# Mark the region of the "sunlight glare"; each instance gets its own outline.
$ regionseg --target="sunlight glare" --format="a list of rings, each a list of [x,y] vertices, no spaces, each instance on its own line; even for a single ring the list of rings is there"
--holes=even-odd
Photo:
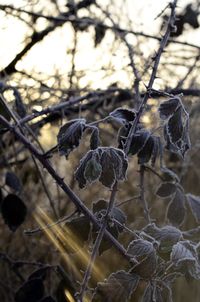
[[[37,212],[38,213],[34,215],[34,217],[37,222],[41,227],[42,228],[49,239],[60,252],[62,257],[66,264],[70,264],[70,266],[73,266],[73,269],[78,279],[80,279],[81,275],[81,274],[77,268],[73,265],[72,260],[68,255],[67,251],[67,247],[75,251],[80,251],[77,255],[80,261],[87,267],[88,263],[90,260],[90,254],[87,249],[83,250],[77,243],[77,239],[75,235],[68,229],[65,226],[65,230],[58,225],[54,225],[54,226],[50,228],[46,227],[46,225],[50,225],[55,222],[40,208],[38,208]],[[93,268],[93,272],[94,278],[98,281],[103,279],[103,274],[98,266],[94,264]]]

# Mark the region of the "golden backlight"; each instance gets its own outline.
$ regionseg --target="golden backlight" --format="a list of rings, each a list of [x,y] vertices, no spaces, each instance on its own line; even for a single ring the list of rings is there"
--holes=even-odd
[[[80,84],[83,88],[88,82],[94,89],[107,86],[108,82],[123,81],[124,86],[128,85],[130,80],[126,72],[122,69],[127,63],[127,58],[122,51],[115,50],[113,54],[112,63],[115,69],[115,73],[109,75],[109,80],[106,76],[101,66],[108,66],[110,58],[106,55],[114,42],[111,34],[107,34],[101,47],[95,48],[91,36],[91,31],[78,35],[78,51],[75,58],[76,71],[84,72],[80,80]],[[29,51],[17,65],[17,70],[24,70],[29,73],[34,72],[49,75],[55,74],[56,69],[61,74],[67,74],[71,69],[71,55],[68,54],[73,47],[73,32],[70,24],[66,23],[65,25],[51,33]],[[142,31],[152,35],[157,34],[157,30],[160,20],[155,18],[166,5],[169,2],[165,0],[154,1],[150,0],[115,0],[117,12],[123,9],[128,14],[134,30],[138,31]],[[1,43],[0,52],[0,70],[7,65],[23,47],[24,43],[24,39],[32,34],[32,28],[17,18],[10,16],[6,16],[0,9],[0,39]],[[47,6],[48,0],[35,1],[35,4],[34,11],[42,12],[47,15],[55,15],[54,6]],[[14,5],[16,7],[31,10],[31,5],[32,1],[23,0],[7,1],[0,0],[0,4]],[[152,52],[155,48],[157,42],[149,40],[141,45],[141,50],[145,53]],[[186,37],[187,42],[193,42],[198,39],[199,30],[194,31],[189,31]],[[42,30],[46,25],[45,19],[40,18],[38,21],[37,30]],[[179,9],[189,3],[189,0],[179,0]],[[121,24],[122,28],[127,26],[126,21],[122,17]],[[110,1],[104,0],[98,3],[104,6]],[[56,1],[64,6],[65,1]],[[26,13],[22,16],[27,19]]]
[[[78,259],[86,268],[90,260],[90,254],[88,250],[83,248],[78,245],[76,236],[68,229],[62,227],[58,224],[50,228],[45,226],[50,225],[55,222],[39,207],[34,215],[35,220],[40,226],[43,230],[50,242],[56,249],[60,254],[64,263],[72,269],[74,274],[75,280],[82,280],[83,274],[80,272],[75,263],[73,263],[73,257],[69,256],[67,251],[69,247],[70,250],[79,251],[77,254]],[[93,269],[93,278],[98,282],[104,278],[103,274],[98,266],[94,264]],[[71,293],[66,288],[65,295],[68,300],[67,301],[71,302],[75,301]],[[83,302],[89,302],[86,296]]]

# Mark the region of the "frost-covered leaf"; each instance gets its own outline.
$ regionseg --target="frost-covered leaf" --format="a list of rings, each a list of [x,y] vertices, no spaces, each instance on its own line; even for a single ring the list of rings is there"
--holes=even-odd
[[[104,236],[101,242],[99,249],[99,255],[100,255],[107,250],[112,248],[113,246],[112,242],[109,240]],[[109,222],[106,229],[107,229],[108,232],[111,233],[114,238],[118,239],[119,233],[118,229],[115,224],[114,224],[111,222]],[[96,240],[97,232],[94,236],[94,240]]]
[[[128,166],[128,163],[125,154],[122,150],[115,148],[103,147],[105,148],[101,148],[102,152],[102,153],[100,161],[102,168],[102,172],[100,178],[99,177],[100,182],[107,187],[112,187],[112,186],[116,180],[117,181],[125,179],[126,175],[126,171]]]
[[[193,245],[188,241],[180,241],[174,245],[172,250],[171,257],[172,262],[177,266],[181,264],[181,263],[190,259],[193,260],[197,259],[197,254],[194,245]]]
[[[83,247],[84,243],[88,240],[90,229],[90,223],[89,219],[85,216],[81,216],[74,218],[67,222],[66,221],[65,227],[69,237],[71,240],[69,238],[69,245],[67,245],[66,249],[70,251],[68,252],[75,252],[81,247]],[[71,246],[70,242],[74,242],[77,244],[72,244]]]
[[[171,252],[172,246],[180,240],[182,239],[182,233],[178,228],[168,225],[161,228],[158,228],[154,223],[146,226],[143,230],[146,233],[152,237],[157,241],[159,242],[159,251],[162,253],[166,253]]]
[[[154,285],[152,285],[149,283],[146,288],[143,295],[141,302],[163,302],[162,293],[161,295],[161,290],[158,286]]]
[[[148,284],[146,287],[142,297],[141,302],[151,302],[153,301],[152,296],[153,292],[153,288],[151,284]]]
[[[172,226],[169,225],[161,228],[159,233],[155,236],[155,239],[160,242],[159,250],[162,252],[166,252],[164,253],[171,251],[173,245],[177,242],[182,238],[182,234],[180,230]]]
[[[185,194],[179,189],[178,188],[170,203],[169,204],[167,211],[167,217],[172,224],[176,226],[181,224],[183,222],[185,215]]]
[[[180,106],[180,99],[177,97],[173,97],[175,98],[170,98],[170,99],[160,104],[159,109],[158,109],[160,114],[160,118],[164,120],[167,119],[177,110],[178,106]]]
[[[111,241],[106,238],[104,235],[100,245],[99,250],[99,255],[100,255],[107,250],[113,247],[113,245]],[[109,221],[106,228],[108,232],[112,234],[112,236],[116,238],[117,239],[119,235],[119,233],[118,229],[115,224],[112,223],[112,221]],[[95,231],[93,234],[93,236],[94,242],[95,242],[98,232]],[[102,216],[104,214],[105,216],[105,211],[102,212],[104,213],[99,213],[97,214]]]
[[[149,136],[149,137],[146,142],[144,146],[138,153],[138,163],[140,164],[144,164],[148,162],[152,158],[154,150],[155,143],[156,141],[154,136]]]
[[[1,211],[4,221],[9,227],[13,232],[24,222],[27,213],[27,209],[24,203],[17,195],[13,194],[8,194],[3,200],[1,206]]]
[[[113,219],[115,219],[121,223],[122,224],[124,224],[126,220],[126,215],[119,209],[115,207],[110,211],[109,217],[107,225],[107,230],[116,238],[118,238],[120,232],[123,230]],[[98,220],[102,223],[102,220],[105,216],[108,206],[108,202],[104,200],[100,200],[94,203],[93,204],[93,212]],[[101,242],[99,249],[99,253],[100,255],[105,251],[113,246],[111,242],[104,236]],[[93,236],[95,242],[99,229],[98,231],[94,225],[93,228]]]
[[[128,122],[132,122],[135,118],[136,114],[134,110],[127,109],[123,108],[119,108],[115,109],[113,112],[112,111],[109,115],[114,119],[120,123],[122,124],[126,124]]]
[[[164,198],[168,197],[174,194],[177,188],[177,187],[174,183],[168,182],[164,182],[160,184],[156,192],[156,193],[159,197]]]
[[[154,252],[154,248],[152,243],[146,240],[140,239],[135,239],[137,240],[133,240],[128,246],[127,250],[127,254],[131,255],[139,261],[143,260],[145,257],[149,255],[153,252]]]
[[[182,109],[180,106],[173,114],[169,119],[168,122],[166,130],[167,130],[167,135],[169,135],[170,142],[171,142],[174,144],[179,144],[179,139],[180,141],[183,133],[182,110]],[[180,142],[181,144],[181,141]]]
[[[190,194],[185,195],[187,196],[187,200],[193,214],[193,215],[198,223],[199,221],[200,223],[200,197],[198,196],[197,196]]]
[[[135,274],[131,274],[124,271],[119,271],[115,273],[112,273],[108,278],[108,279],[103,282],[99,282],[95,291],[95,293],[92,300],[94,302],[120,302],[125,301],[123,302],[128,302],[134,290],[137,288],[139,280],[139,276]]]
[[[70,152],[74,149],[79,146],[80,139],[82,138],[83,132],[85,129],[85,123],[86,123],[85,119],[76,119],[68,122],[60,128],[58,135],[57,134],[58,147],[60,155],[63,155],[68,156]]]
[[[189,133],[189,117],[187,117],[185,122],[183,134],[182,139],[182,147],[181,152],[184,158],[184,156],[186,151],[190,149],[191,147],[191,143]]]
[[[108,203],[109,202],[103,199],[102,199],[100,200],[99,200],[93,203],[92,206],[93,213],[99,212],[99,211],[107,209]]]
[[[189,273],[191,277],[192,277],[196,279],[200,279],[200,267],[198,255],[195,245],[190,242],[185,240],[186,241],[180,241],[175,245],[173,247],[171,255],[171,260],[176,267],[186,274]]]
[[[120,209],[116,207],[112,207],[114,208],[110,211],[109,217],[112,218],[116,219],[118,221],[122,224],[124,224],[126,220],[126,216],[124,212]],[[97,202],[93,203],[93,212],[96,213],[97,213],[103,210],[107,210],[108,206],[109,203],[107,201],[103,200],[98,200]]]
[[[152,302],[154,301],[152,295],[153,297],[153,286],[150,284],[148,284],[147,287],[146,287],[142,297],[141,302]]]
[[[101,175],[99,179],[101,183],[105,186],[111,188],[114,183],[116,179],[115,176],[114,168],[111,160],[111,156],[110,156],[109,152],[103,152],[102,156],[101,157],[101,161],[102,171]]]
[[[126,177],[126,171],[128,166],[128,162],[123,151],[116,148],[110,148],[110,154],[112,163],[114,168],[115,176],[117,180],[124,180]]]
[[[85,155],[81,160],[79,165],[75,172],[75,177],[79,184],[80,189],[81,188],[84,188],[86,185],[86,181],[87,183],[85,176],[85,169],[88,161],[92,158],[93,152],[94,151],[90,151],[85,154]]]
[[[156,252],[152,243],[146,240],[141,239],[137,239],[132,241],[129,245],[127,249],[127,254],[131,256],[133,256],[133,262],[135,258],[140,263],[136,265],[133,268],[131,272],[133,272],[144,278],[148,278],[152,276],[156,269],[157,263],[157,259]]]
[[[176,110],[169,118],[165,124],[164,129],[164,136],[166,143],[166,148],[172,152],[176,153],[184,157],[186,151],[190,148],[189,129],[189,119],[188,115],[181,105]]]
[[[98,153],[93,152],[91,159],[88,160],[85,166],[84,176],[86,180],[86,181],[90,183],[96,180],[100,177],[102,170],[102,168],[100,162],[100,158]]]
[[[15,302],[38,302],[43,297],[44,293],[44,287],[43,283],[41,279],[31,279],[24,283],[18,290],[15,295]]]
[[[5,184],[14,190],[14,191],[19,192],[21,191],[22,187],[21,181],[20,180],[15,173],[11,172],[12,171],[7,171],[6,173],[5,180]]]
[[[144,232],[154,238],[156,238],[156,235],[157,237],[159,233],[160,235],[160,228],[155,225],[157,224],[153,223],[151,223],[147,225],[141,230]]]
[[[95,127],[92,132],[90,139],[90,149],[93,150],[97,149],[99,147],[100,143],[99,133],[99,129],[96,127]]]
[[[116,220],[121,224],[122,224],[122,225],[126,223],[127,218],[124,212],[120,209],[116,207],[114,207],[111,212],[111,219],[112,217]],[[123,231],[123,227],[122,227],[116,223],[116,228],[117,228],[119,232],[122,232]],[[114,223],[115,225],[115,222]]]
[[[84,187],[88,181],[89,183],[98,179],[104,185],[110,188],[115,183],[113,182],[123,180],[126,176],[126,172],[128,164],[125,154],[122,150],[116,148],[108,147],[101,147],[103,148],[98,148],[94,150],[89,151],[83,158],[80,162],[80,164],[75,173],[75,176],[79,183],[80,188]]]
[[[151,252],[153,253],[151,254],[145,258],[138,264],[133,267],[131,271],[132,274],[132,272],[137,274],[141,277],[145,279],[147,279],[151,278],[154,273],[155,273],[157,265],[157,259],[156,254],[155,252]]]
[[[160,141],[159,137],[151,135],[151,134],[148,130],[142,129],[141,130],[141,126],[132,137],[130,147],[128,153],[129,154],[133,155],[137,154],[138,156],[138,160],[139,164],[143,164],[148,162],[151,158],[151,164],[154,165],[157,157],[159,155],[160,151]],[[124,141],[122,136],[120,142],[122,146],[124,142]]]
[[[104,235],[101,241],[98,252],[99,254],[100,255],[107,250],[113,247],[113,244],[107,239],[105,235]],[[119,232],[115,225],[110,222],[112,221],[108,221],[107,223],[107,227],[106,228],[112,235],[114,237],[117,239],[119,235]],[[106,213],[106,210],[101,210],[95,214],[96,218],[102,222],[102,217],[103,219]],[[92,234],[93,242],[95,242],[98,235],[99,229],[98,231],[94,225],[93,228],[93,232]]]
[[[145,145],[150,136],[150,132],[143,129],[142,130],[138,130],[132,138],[130,147],[129,152],[129,154],[134,155],[141,151],[142,149]]]
[[[155,299],[153,299],[157,302],[163,302],[164,301],[162,296],[162,292],[160,288],[158,287],[156,287],[154,291],[154,295]]]
[[[113,208],[110,212],[109,216],[111,220],[114,219],[121,223],[122,225],[125,224],[127,218],[125,214],[122,210],[117,207],[113,207]],[[97,202],[93,203],[93,213],[101,213],[103,209],[104,210],[107,210],[108,206],[108,202],[104,200],[98,200]],[[118,232],[120,232],[124,229],[122,227],[118,225],[114,220],[113,223]],[[105,212],[104,213],[105,215]]]

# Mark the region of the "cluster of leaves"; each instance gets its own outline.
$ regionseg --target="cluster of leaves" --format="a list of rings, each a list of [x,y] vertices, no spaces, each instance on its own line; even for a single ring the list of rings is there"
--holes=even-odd
[[[119,271],[111,274],[105,282],[102,282],[98,283],[98,287],[97,287],[92,301],[94,302],[105,301],[114,301],[118,302],[123,301],[128,301],[128,300],[133,292],[137,287],[139,281],[139,277],[136,275],[123,271]]]
[[[143,164],[148,163],[151,159],[151,164],[154,165],[156,160],[157,156],[159,156],[160,150],[160,141],[159,137],[154,135],[149,131],[144,128],[140,124],[136,126],[136,128],[134,135],[131,135],[131,141],[129,149],[127,154],[133,155],[137,154],[138,158],[138,163]],[[123,126],[119,129],[118,138],[119,148],[124,149],[131,127],[136,117],[136,112],[133,110],[126,109],[118,108],[109,114],[115,120],[119,122]]]
[[[179,226],[183,224],[186,213],[186,201],[192,211],[196,220],[200,220],[200,198],[189,194],[185,194],[177,176],[167,168],[161,167],[162,172],[167,173],[171,180],[161,183],[155,194],[161,198],[167,198],[169,202],[166,215],[170,224],[161,228],[152,223],[140,231],[138,237],[129,243],[127,250],[132,266],[129,271],[120,271],[113,273],[103,282],[99,282],[93,294],[93,301],[128,301],[142,279],[146,281],[146,287],[142,298],[142,302],[162,301],[167,294],[172,300],[171,285],[177,277],[182,275],[189,276],[196,279],[200,279],[200,266],[198,250],[198,243],[186,239],[184,232],[180,231]],[[91,148],[81,160],[79,166],[75,172],[75,176],[81,189],[88,184],[98,180],[107,187],[112,187],[115,181],[124,180],[128,164],[124,150],[128,139],[130,139],[129,155],[137,155],[139,164],[144,165],[150,161],[153,166],[157,157],[162,154],[160,137],[153,134],[140,124],[136,125],[135,134],[130,136],[130,130],[133,126],[137,114],[136,111],[123,108],[118,108],[110,113],[110,118],[122,125],[118,134],[118,148],[108,147],[100,147],[99,134],[97,127],[93,131],[91,137]],[[185,152],[190,148],[189,131],[188,125],[189,121],[188,115],[179,97],[175,97],[163,102],[159,107],[160,118],[164,121],[164,137],[167,149],[184,157]],[[86,216],[78,216],[65,224],[77,237],[81,247],[90,239],[95,240],[96,236],[96,231]],[[126,215],[116,207],[110,212],[107,228],[114,237],[118,238],[119,233],[123,231],[123,227],[126,222]],[[100,200],[92,205],[93,212],[98,220],[102,223],[109,203],[104,200]],[[79,120],[74,128],[73,137],[76,137],[76,142],[69,150],[78,145],[84,131],[87,127],[86,123]],[[104,237],[100,245],[99,254],[112,246]]]
[[[189,116],[179,97],[174,97],[160,104],[159,109],[160,117],[164,122],[164,138],[166,142],[166,148],[184,157],[185,152],[190,148],[189,129]],[[111,167],[116,159],[120,161],[116,154],[116,153],[122,158],[120,151],[111,147],[106,149],[100,148],[95,151],[89,151],[82,160],[79,168],[76,173],[78,173],[77,179],[78,179],[80,187],[84,187],[87,181],[91,182],[99,178],[103,178],[104,171],[103,166],[103,162],[108,163],[108,160],[112,162],[110,165]],[[137,154],[139,164],[147,164],[151,159],[151,164],[154,165],[157,157],[161,154],[161,146],[160,137],[152,134],[149,130],[145,129],[141,124],[137,124],[135,134],[130,136],[131,143],[127,154],[133,155]],[[84,131],[89,127],[84,119],[77,119],[69,122],[60,128],[58,135],[58,148],[61,155],[68,156],[71,151],[75,148],[78,147]],[[136,111],[124,108],[118,108],[110,113],[110,117],[122,125],[119,130],[118,137],[119,149],[123,150],[126,144],[128,135],[136,117]],[[91,137],[91,149],[93,150],[97,149],[100,143],[98,128],[94,127]],[[106,186],[111,187],[114,181],[113,179],[120,180],[124,180],[124,173],[118,173],[115,171],[115,177],[110,175],[109,176],[112,180],[109,184],[106,179]],[[88,178],[85,174],[85,164],[89,161],[87,165],[89,172]],[[115,170],[112,166],[110,170],[113,175]]]
[[[164,137],[166,144],[165,148],[172,152],[176,153],[182,157],[184,157],[185,153],[191,147],[189,136],[189,116],[181,101],[180,97],[174,97],[160,104],[159,109],[160,117],[164,122]],[[135,133],[131,136],[131,140],[130,147],[127,153],[133,155],[137,154],[139,164],[147,164],[151,159],[151,164],[154,165],[157,157],[161,154],[162,151],[160,137],[152,134],[149,130],[145,129],[141,124],[137,124]],[[136,113],[134,110],[130,110],[121,108],[118,108],[109,114],[115,120],[122,124],[122,126],[119,131],[118,136],[119,148],[123,149],[126,144],[127,138],[132,125],[136,117]]]
[[[107,187],[111,188],[116,181],[124,180],[126,176],[126,171],[128,166],[128,162],[126,158],[125,153],[121,150],[116,148],[110,147],[98,147],[97,149],[91,150],[84,156],[80,162],[80,164],[75,173],[75,176],[79,184],[79,188],[84,188],[87,183],[91,183],[99,179],[102,184]]]
[[[194,215],[199,222],[200,203],[199,198],[190,194],[186,196],[177,176],[167,168],[161,167],[162,172],[167,173],[171,180],[161,183],[155,194],[161,198],[167,198],[169,202],[166,215],[170,225],[160,228],[154,224],[147,225],[139,234],[137,238],[129,243],[127,250],[132,266],[128,272],[124,271],[113,273],[103,282],[98,283],[93,295],[93,301],[128,301],[141,280],[145,280],[147,284],[142,298],[142,302],[163,301],[165,292],[171,297],[171,285],[178,276],[185,275],[196,279],[200,279],[200,266],[196,243],[187,240],[178,227],[183,224],[186,213],[186,200]],[[124,108],[117,108],[108,116],[121,125],[118,135],[118,148],[110,147],[100,147],[99,132],[98,128],[93,126],[90,141],[90,149],[81,160],[75,175],[81,189],[98,179],[105,186],[111,188],[116,181],[125,179],[128,165],[127,158],[124,151],[128,140],[130,140],[128,155],[137,155],[139,164],[144,165],[150,161],[153,166],[157,157],[162,155],[161,139],[146,129],[140,124],[136,123],[134,135],[130,135],[130,131],[133,127],[137,115],[137,111]],[[163,129],[167,149],[184,157],[185,152],[190,148],[189,131],[189,118],[180,98],[174,97],[160,104],[159,109],[160,118],[164,121]],[[78,147],[84,131],[90,127],[83,118],[69,122],[60,129],[58,136],[58,146],[61,155],[68,155],[74,148]],[[87,217],[82,215],[72,219],[66,223],[66,228],[76,237],[77,247],[81,249],[88,240],[96,241],[97,229],[92,225]],[[116,239],[123,230],[126,222],[126,215],[115,206],[110,213],[107,223],[107,229]],[[103,222],[108,206],[108,201],[100,200],[92,205],[93,214],[99,222]],[[113,246],[104,236],[99,249],[100,256],[106,250]],[[169,273],[163,273],[170,266]]]
[[[72,238],[75,238],[76,246],[71,249],[68,248],[69,252],[75,252],[79,249],[84,246],[85,242],[86,242],[90,239],[94,243],[98,232],[97,228],[91,224],[89,219],[85,216],[81,215],[72,219],[65,224],[67,231],[72,234]],[[107,222],[107,230],[117,239],[119,235],[123,230],[123,226],[126,222],[126,216],[124,212],[115,206],[110,213],[109,218]],[[103,199],[93,203],[92,207],[92,211],[96,218],[101,224],[105,216],[108,206],[108,202]],[[105,251],[112,247],[112,243],[108,240],[104,236],[99,248],[99,253],[100,255]]]
[[[146,282],[146,286],[141,302],[150,302],[152,301],[163,302],[166,296],[172,301],[171,285],[177,277],[184,276],[200,280],[200,265],[198,245],[193,242],[184,239],[184,234],[178,228],[168,225],[164,227],[160,228],[154,224],[147,225],[143,230],[139,232],[138,239],[133,240],[129,245],[127,249],[127,253],[130,257],[133,263],[131,268],[128,272],[124,271],[120,271],[113,273],[103,282],[99,282],[94,293],[93,301],[123,301],[128,301],[142,280]]]
[[[180,228],[184,221],[189,207],[197,223],[200,223],[200,198],[191,194],[185,194],[178,177],[175,173],[161,166],[162,171],[170,176],[170,180],[161,183],[155,192],[158,197],[169,201],[166,214],[169,225],[161,227],[151,223],[138,231],[130,231],[136,235],[128,245],[126,253],[130,260],[130,267],[128,271],[123,270],[112,273],[105,281],[99,282],[93,292],[92,301],[128,301],[138,287],[141,281],[146,284],[141,302],[164,301],[166,295],[172,300],[171,286],[175,279],[184,275],[188,278],[200,279],[200,263],[199,240],[195,236],[198,230],[181,231]],[[161,138],[137,122],[137,111],[118,107],[108,117],[121,125],[118,134],[118,148],[100,146],[99,130],[97,126],[87,124],[85,119],[75,119],[68,122],[61,127],[57,136],[59,154],[68,157],[73,150],[78,147],[86,129],[92,130],[90,136],[90,150],[83,156],[75,172],[75,177],[81,189],[98,180],[106,187],[112,189],[116,182],[125,180],[128,166],[128,155],[137,155],[139,165],[144,165],[150,162],[154,165],[158,156],[162,157],[162,147]],[[184,157],[186,151],[190,148],[189,131],[189,121],[188,114],[179,97],[174,97],[160,104],[159,109],[160,118],[163,122],[164,138],[168,150]],[[5,184],[12,192],[5,196],[1,195],[1,200],[0,204],[2,217],[11,230],[14,231],[24,222],[27,212],[26,206],[19,196],[22,190],[22,184],[16,175],[8,170],[5,177]],[[72,247],[66,246],[67,253],[75,253],[89,243],[91,247],[96,239],[99,230],[92,224],[88,217],[79,213],[70,220],[66,222],[64,226],[76,244]],[[17,291],[15,295],[15,302],[53,302],[54,298],[50,296],[45,296],[44,282],[48,268],[41,268],[32,274]],[[126,227],[127,218],[124,212],[114,205],[107,218],[107,212],[109,205],[108,201],[102,199],[92,204],[92,213],[100,224],[106,219],[107,229],[117,240]],[[104,235],[98,251],[99,255],[112,247],[112,243]],[[22,118],[25,113],[20,113],[22,108],[19,95],[15,94],[19,114]],[[6,118],[10,118],[4,105],[0,102],[0,110]],[[127,152],[127,141],[129,148]],[[133,134],[129,131],[134,130]]]

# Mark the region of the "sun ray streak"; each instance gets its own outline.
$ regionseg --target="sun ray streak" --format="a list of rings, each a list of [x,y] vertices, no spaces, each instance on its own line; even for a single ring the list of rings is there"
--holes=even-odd
[[[36,221],[43,229],[43,231],[50,241],[60,253],[64,263],[72,269],[76,280],[82,280],[82,274],[75,264],[72,258],[67,250],[78,251],[77,256],[79,261],[86,267],[90,259],[90,252],[86,249],[84,250],[79,246],[77,237],[73,234],[69,228],[64,228],[59,225],[55,225],[51,228],[44,228],[48,224],[52,224],[54,221],[40,208],[38,208],[34,217]],[[98,266],[94,264],[93,271],[93,277],[96,281],[103,280],[104,276],[101,270]],[[75,301],[71,293],[66,289],[64,294],[65,294],[67,301],[74,302]],[[85,302],[89,301],[87,298],[83,300]]]

